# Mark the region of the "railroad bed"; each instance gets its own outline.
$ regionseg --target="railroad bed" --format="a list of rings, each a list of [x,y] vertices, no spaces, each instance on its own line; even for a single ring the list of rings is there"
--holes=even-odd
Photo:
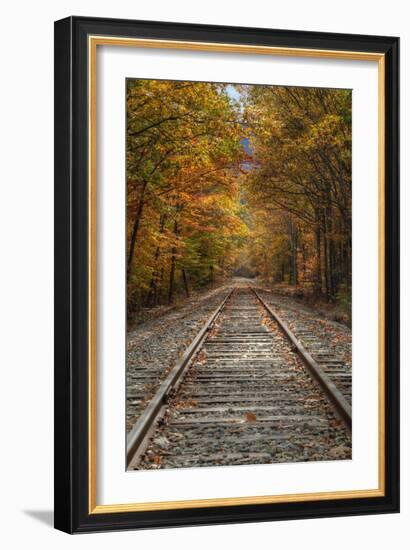
[[[161,383],[183,352],[189,342],[193,340],[198,332],[215,309],[226,295],[230,287],[226,286],[210,291],[203,295],[192,297],[187,304],[179,308],[172,309],[157,318],[152,318],[137,326],[129,333],[127,340],[127,367],[126,371],[127,405],[126,409],[127,421],[127,432],[129,432],[157,391]]]
[[[307,313],[301,314],[300,310],[294,307],[286,307],[286,297],[281,304],[281,297],[262,290],[259,291],[261,297],[268,305],[272,305],[273,309],[279,314],[295,336],[303,345],[313,358],[330,377],[349,404],[351,405],[352,401],[352,373],[351,362],[345,359],[347,349],[342,344],[329,346],[324,328],[329,326],[329,321],[326,321],[309,318]],[[340,331],[340,325],[336,328]]]
[[[128,436],[128,453],[129,469],[148,469],[326,460],[351,458],[351,438],[346,417],[343,422],[335,397],[344,400],[329,377],[334,372],[340,375],[340,369],[333,369],[331,358],[326,357],[327,374],[317,383],[317,374],[302,361],[295,346],[284,333],[271,311],[256,292],[249,288],[236,287],[225,299],[187,351],[180,365],[175,367]],[[348,409],[346,401],[342,405]]]

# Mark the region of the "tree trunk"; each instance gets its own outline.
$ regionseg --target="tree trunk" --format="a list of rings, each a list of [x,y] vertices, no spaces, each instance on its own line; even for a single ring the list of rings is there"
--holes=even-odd
[[[291,272],[290,275],[290,284],[294,286],[298,285],[298,276],[297,253],[297,239],[298,237],[297,232],[297,228],[292,220],[290,220],[290,250],[291,254],[290,261]]]
[[[147,185],[147,182],[144,182],[142,189],[135,220],[134,221],[132,233],[127,264],[127,281],[128,281],[131,270],[137,236],[140,225],[144,204],[144,198]]]
[[[173,245],[171,255],[171,265],[169,283],[168,298],[168,302],[169,306],[173,302],[174,288],[175,270],[176,266],[176,257],[177,247]],[[174,222],[174,234],[176,238],[178,235],[178,223],[176,219]]]
[[[155,293],[154,300],[154,305],[156,305],[162,301],[163,291],[164,272],[164,268],[162,265],[160,273],[159,280]]]
[[[155,252],[154,261],[154,268],[151,279],[150,288],[147,299],[147,307],[151,307],[157,293],[157,289],[159,277],[158,268],[158,263],[160,255],[160,246],[158,245]],[[160,235],[163,234],[165,225],[166,216],[164,213],[160,218],[160,222],[159,231]]]
[[[329,213],[327,209],[324,213],[324,236],[325,267],[326,293],[326,298],[329,302],[333,300],[334,296],[333,273],[333,245],[332,241],[331,228],[331,223]]]
[[[303,285],[306,283],[306,247],[304,242],[302,245],[302,263]]]
[[[328,241],[327,236],[328,235],[324,234],[324,268],[325,288],[326,300],[329,301],[330,299],[330,291],[329,272],[328,248]]]
[[[184,286],[185,292],[188,299],[190,295],[189,291],[189,288],[187,278],[185,269],[182,265],[182,274]]]
[[[146,303],[147,308],[152,306],[153,299],[156,293],[157,279],[158,274],[157,271],[157,263],[159,258],[160,250],[159,246],[157,246],[155,254],[154,261],[155,267],[151,278],[150,287],[147,298]]]
[[[315,231],[315,235],[316,253],[317,257],[316,260],[316,272],[315,289],[315,293],[320,294],[322,293],[322,251],[321,234],[320,219],[317,214],[317,223]]]
[[[326,219],[327,227],[326,234],[327,232],[328,254],[328,269],[329,291],[329,300],[333,302],[335,295],[335,254],[333,236],[333,230],[332,213],[331,209],[328,209]]]

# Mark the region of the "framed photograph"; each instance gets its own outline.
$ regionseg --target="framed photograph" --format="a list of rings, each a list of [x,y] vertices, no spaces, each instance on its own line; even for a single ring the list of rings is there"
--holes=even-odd
[[[55,527],[68,533],[399,512],[399,145],[398,116],[399,38],[154,22],[71,17],[55,22]]]

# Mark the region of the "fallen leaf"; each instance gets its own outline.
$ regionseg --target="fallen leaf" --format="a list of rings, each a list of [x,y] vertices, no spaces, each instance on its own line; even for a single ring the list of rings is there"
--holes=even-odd
[[[247,412],[245,415],[247,421],[252,423],[257,421],[257,417],[254,413],[250,412]]]

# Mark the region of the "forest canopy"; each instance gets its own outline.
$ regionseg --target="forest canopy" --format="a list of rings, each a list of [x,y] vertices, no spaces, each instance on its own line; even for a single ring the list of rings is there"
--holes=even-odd
[[[349,305],[351,289],[351,92],[347,90],[128,79],[127,84],[127,305],[130,319],[140,309],[173,302],[180,295],[189,296],[191,291],[218,284],[235,275],[262,278],[268,285],[283,284],[309,291],[329,301],[339,301]]]

